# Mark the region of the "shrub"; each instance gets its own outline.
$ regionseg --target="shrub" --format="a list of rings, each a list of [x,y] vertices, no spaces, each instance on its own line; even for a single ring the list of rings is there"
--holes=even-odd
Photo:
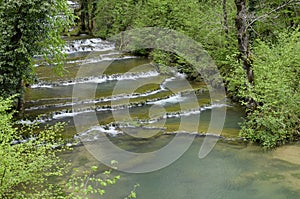
[[[252,112],[247,116],[246,120],[242,125],[241,135],[253,141],[258,143],[267,148],[271,148],[293,141],[298,140],[300,135],[300,96],[299,92],[300,74],[300,33],[298,29],[290,33],[285,32],[279,33],[276,43],[268,43],[260,41],[256,41],[253,68],[255,77],[253,87],[245,85],[245,79],[239,67],[234,71],[237,76],[230,76],[229,89],[233,92],[238,92],[238,97],[245,99],[252,98],[257,102],[258,106],[256,110]]]
[[[18,129],[14,127],[14,123],[12,121],[12,113],[10,110],[12,102],[11,98],[6,100],[0,99],[0,180],[0,198],[36,198],[42,194],[45,197],[57,194],[54,192],[59,192],[59,188],[53,191],[50,184],[48,188],[42,186],[46,185],[47,177],[52,176],[59,176],[63,174],[64,165],[56,154],[57,150],[53,150],[52,146],[63,143],[57,136],[61,131],[64,125],[59,124],[37,131],[39,127],[37,126],[30,126],[22,127],[22,132],[26,135],[26,139],[21,135]]]

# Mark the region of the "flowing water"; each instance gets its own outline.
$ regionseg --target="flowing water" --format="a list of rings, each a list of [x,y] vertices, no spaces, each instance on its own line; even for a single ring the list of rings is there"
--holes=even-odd
[[[177,161],[167,167],[157,171],[141,174],[131,174],[114,171],[114,174],[121,174],[121,179],[117,184],[107,189],[107,194],[102,198],[116,199],[125,197],[136,183],[141,184],[137,190],[138,198],[146,199],[159,198],[165,199],[198,198],[212,199],[239,198],[299,198],[300,172],[299,168],[300,164],[299,145],[286,146],[271,152],[264,152],[258,147],[245,145],[237,139],[239,128],[238,123],[242,121],[243,111],[238,105],[232,103],[228,100],[219,101],[211,104],[208,90],[202,82],[187,82],[184,75],[174,70],[166,74],[160,74],[155,64],[144,58],[123,54],[116,50],[111,43],[93,38],[77,38],[69,42],[67,49],[68,58],[65,65],[67,71],[63,77],[59,77],[52,72],[52,66],[42,63],[37,64],[38,82],[26,90],[26,109],[23,123],[41,122],[42,125],[60,122],[66,122],[64,136],[72,142],[79,140],[90,143],[100,140],[103,134],[109,138],[110,142],[125,150],[138,153],[145,153],[157,150],[170,143],[174,136],[174,132],[183,134],[177,144],[179,148],[186,140],[189,133],[207,135],[212,110],[222,109],[226,106],[227,112],[225,123],[221,135],[221,140],[207,157],[203,159],[198,159],[198,153],[203,141],[203,136],[196,137],[191,146]],[[77,145],[73,151],[61,155],[65,160],[71,161],[73,166],[83,171],[93,165],[102,165],[87,150],[83,145]],[[78,116],[85,119],[83,131],[79,131],[75,127],[73,118]],[[83,95],[74,95],[74,87],[79,88]],[[97,117],[98,124],[93,123],[92,115]],[[185,126],[179,126],[185,120]],[[148,161],[141,159],[137,161]]]

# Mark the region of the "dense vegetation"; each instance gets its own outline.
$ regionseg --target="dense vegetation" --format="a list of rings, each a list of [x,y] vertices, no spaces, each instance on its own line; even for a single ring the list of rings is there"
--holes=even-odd
[[[41,130],[36,135],[37,126],[31,127],[33,126],[24,127],[21,131],[14,127],[14,123],[12,121],[12,113],[7,114],[7,111],[11,109],[12,100],[10,99],[5,100],[0,97],[0,157],[1,155],[0,164],[0,198],[36,198],[42,196],[49,197],[49,194],[54,194],[54,191],[51,186],[44,188],[46,177],[53,176],[58,176],[62,174],[64,166],[56,155],[56,151],[53,150],[52,146],[62,143],[62,140],[57,137],[62,128],[61,124]],[[18,144],[17,140],[24,140]]]
[[[245,121],[242,125],[241,135],[253,141],[258,143],[267,148],[271,148],[293,141],[299,140],[300,132],[300,92],[299,88],[300,78],[300,57],[299,53],[300,47],[300,32],[296,30],[289,33],[284,31],[278,34],[276,44],[269,42],[265,42],[258,40],[254,48],[253,63],[253,69],[255,73],[254,86],[250,87],[248,83],[241,67],[237,62],[235,65],[235,69],[230,75],[228,89],[238,97],[252,99],[257,103],[257,107],[249,113]]]
[[[74,12],[78,14],[78,33],[86,33],[106,38],[122,31],[144,27],[164,27],[184,33],[200,43],[216,62],[224,78],[229,96],[233,99],[238,101],[246,107],[247,115],[241,131],[241,136],[258,143],[267,148],[271,148],[300,139],[300,96],[299,92],[300,74],[300,3],[296,0],[268,0],[258,1],[235,0],[209,1],[181,0],[79,0],[80,7]],[[59,124],[41,130],[37,126],[25,127],[18,129],[14,128],[12,104],[22,110],[22,97],[24,86],[34,80],[33,56],[39,55],[59,65],[64,55],[60,52],[64,44],[61,38],[61,34],[73,20],[73,16],[69,11],[66,0],[0,0],[0,138],[0,198],[52,198],[63,197],[67,198],[82,197],[89,193],[96,191],[103,195],[103,190],[95,190],[91,187],[81,187],[86,181],[93,180],[103,184],[114,184],[118,177],[106,181],[96,178],[77,177],[71,180],[68,188],[74,191],[69,195],[61,188],[47,184],[46,177],[61,175],[65,166],[56,155],[53,146],[64,142],[57,136],[63,127]],[[183,60],[177,55],[157,50],[149,50],[136,52],[150,57],[163,65],[181,66],[180,70],[188,74],[191,80],[199,79],[197,73]],[[84,195],[78,196],[71,195],[77,192]],[[16,144],[16,140],[27,140]]]
[[[48,181],[50,177],[58,177],[65,175],[69,172],[69,168],[68,164],[61,160],[58,153],[64,150],[71,150],[64,146],[64,141],[61,137],[61,133],[63,129],[64,125],[59,123],[53,126],[49,126],[42,128],[38,125],[25,125],[20,128],[15,128],[16,124],[13,120],[13,115],[12,106],[13,100],[9,98],[5,100],[0,97],[0,188],[0,198],[12,198],[16,199],[33,198],[59,198],[63,199],[86,198],[92,194],[103,195],[107,186],[115,184],[121,176],[112,176],[110,170],[100,173],[98,167],[94,166],[90,170],[84,171],[73,171],[69,179],[62,178],[59,183],[52,183]],[[135,198],[136,194],[134,188],[128,196],[128,198]]]
[[[225,80],[229,96],[245,105],[247,109],[247,116],[245,121],[242,125],[241,135],[268,148],[270,148],[299,139],[299,122],[300,118],[299,109],[299,56],[299,36],[300,8],[299,2],[294,0],[267,0],[261,1],[231,0],[215,1],[217,0],[201,1],[188,0],[184,1],[176,0],[100,0],[95,9],[95,0],[88,9],[89,19],[93,21],[92,33],[103,38],[107,38],[122,31],[144,27],[166,27],[181,32],[201,43],[217,64]],[[198,79],[199,74],[195,73],[190,65],[176,55],[158,50],[145,51],[143,50],[137,53],[146,54],[159,63],[167,65],[182,65],[181,70],[189,75],[189,79]],[[81,3],[90,2],[82,0]]]
[[[61,33],[72,21],[72,16],[66,0],[28,0],[24,1],[6,0],[0,0],[0,30],[1,34],[0,39],[0,91],[3,98],[18,94],[17,101],[17,105],[18,109],[22,109],[23,102],[22,99],[22,95],[24,91],[24,86],[34,80],[33,56],[38,55],[43,56],[50,61],[49,57],[53,57],[52,61],[58,64],[56,68],[58,69],[64,54],[60,53],[64,43],[61,37]],[[56,17],[60,15],[64,15],[64,17]]]
[[[98,194],[103,195],[105,192],[104,188],[109,185],[114,184],[120,176],[110,177],[110,171],[105,171],[99,178],[99,172],[97,167],[93,167],[92,171],[88,171],[83,173],[75,173],[70,179],[64,180],[59,184],[52,184],[48,182],[49,177],[61,176],[67,172],[67,164],[60,159],[57,154],[64,149],[64,141],[60,135],[63,129],[63,124],[58,123],[53,126],[49,126],[42,128],[37,124],[33,125],[24,126],[15,122],[16,109],[22,111],[24,86],[34,80],[34,75],[33,59],[35,55],[42,56],[50,63],[55,63],[57,73],[61,72],[64,55],[61,51],[64,46],[61,34],[72,23],[73,17],[69,8],[66,0],[24,0],[20,1],[10,0],[0,0],[0,94],[0,198],[85,198],[90,194]]]

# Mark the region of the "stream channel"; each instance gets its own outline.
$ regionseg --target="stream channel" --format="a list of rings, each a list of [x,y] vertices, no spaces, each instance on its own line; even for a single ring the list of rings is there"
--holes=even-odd
[[[248,199],[263,199],[267,198],[278,199],[298,199],[300,195],[300,144],[284,146],[274,151],[264,152],[261,148],[238,141],[239,124],[242,120],[244,113],[242,108],[228,100],[210,104],[209,94],[204,83],[198,82],[189,82],[187,87],[185,76],[175,71],[171,71],[168,75],[160,74],[155,65],[149,59],[123,54],[116,50],[113,44],[100,39],[80,37],[69,41],[66,50],[68,57],[64,67],[67,71],[63,77],[57,76],[47,64],[37,64],[38,83],[26,89],[26,109],[23,123],[39,122],[43,125],[47,124],[52,125],[57,122],[67,122],[63,137],[73,143],[79,140],[86,142],[94,142],[100,139],[103,134],[113,143],[120,148],[140,154],[158,150],[171,142],[175,135],[171,133],[181,133],[182,139],[177,144],[179,148],[189,133],[196,133],[203,136],[197,136],[186,152],[178,159],[168,166],[157,171],[135,174],[118,171],[113,171],[114,175],[122,175],[116,185],[107,188],[107,193],[101,198],[115,199],[124,198],[136,183],[140,184],[137,193],[138,198],[145,199]],[[227,108],[225,124],[218,142],[211,152],[203,159],[198,158],[199,150],[207,133],[212,109]],[[96,165],[105,168],[82,144],[77,144],[72,152],[66,152],[60,156],[65,160],[72,163],[72,167],[84,170]],[[80,132],[75,128],[74,117],[79,115],[86,119],[85,130]],[[79,86],[85,97],[74,100],[73,90],[74,86]],[[89,123],[90,112],[95,113],[99,124]],[[182,118],[187,122],[184,129],[180,125]],[[130,116],[123,114],[121,110],[128,110]],[[81,107],[73,110],[73,105]],[[141,158],[135,161],[148,161]],[[195,98],[197,103],[190,103]],[[121,111],[116,115],[113,111]],[[88,89],[96,86],[95,90]],[[199,122],[195,129],[195,123]]]

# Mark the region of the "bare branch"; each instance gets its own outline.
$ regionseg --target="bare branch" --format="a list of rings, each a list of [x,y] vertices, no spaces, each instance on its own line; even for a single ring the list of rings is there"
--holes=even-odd
[[[299,4],[299,2],[295,0],[290,0],[288,1],[276,8],[265,14],[258,17],[253,20],[247,25],[247,29],[252,26],[255,22],[260,20],[264,18],[266,18],[271,14],[278,11],[291,4],[292,3]]]

